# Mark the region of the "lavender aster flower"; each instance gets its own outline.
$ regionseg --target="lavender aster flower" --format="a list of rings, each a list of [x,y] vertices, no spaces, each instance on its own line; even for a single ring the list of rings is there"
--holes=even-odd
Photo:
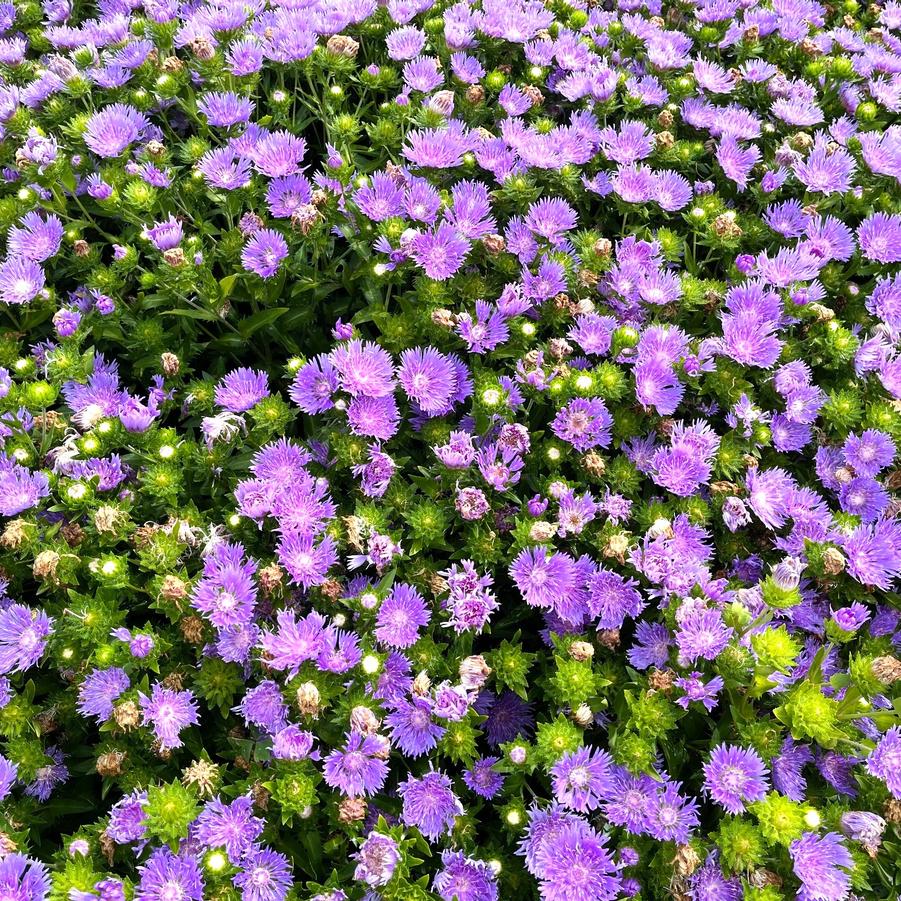
[[[147,862],[138,868],[140,880],[135,892],[136,901],[169,901],[173,898],[185,899],[185,901],[202,901],[204,884],[197,862],[190,855],[175,855],[166,845],[154,850]]]
[[[731,813],[736,814],[744,812],[746,804],[763,798],[767,790],[767,769],[755,750],[732,745],[720,744],[713,751],[709,760],[703,767],[705,778],[704,787],[713,799]]]
[[[143,717],[143,725],[150,727],[161,747],[166,750],[181,747],[183,743],[179,734],[186,726],[199,724],[197,708],[192,692],[188,690],[180,691],[167,688],[158,683],[153,688],[150,698],[140,692],[139,701]]]
[[[850,878],[846,870],[854,868],[854,861],[837,833],[829,832],[820,836],[807,831],[801,838],[791,843],[789,850],[792,860],[793,871],[802,884],[797,897],[803,901],[841,901],[847,897],[850,886]]]
[[[108,719],[113,711],[114,702],[130,687],[130,681],[124,670],[118,667],[112,667],[104,670],[95,669],[86,677],[79,689],[79,700],[77,709],[81,714],[94,717],[97,722],[102,722]]]
[[[434,841],[452,828],[456,818],[464,813],[462,805],[453,791],[453,784],[449,777],[439,771],[430,770],[420,778],[411,776],[397,788],[403,801],[402,818],[407,826],[417,828],[428,838]]]
[[[382,789],[388,774],[388,766],[385,760],[389,749],[386,741],[383,737],[376,735],[363,736],[358,732],[350,732],[347,737],[345,750],[333,750],[325,760],[323,770],[326,783],[349,797],[358,797],[376,794]]]

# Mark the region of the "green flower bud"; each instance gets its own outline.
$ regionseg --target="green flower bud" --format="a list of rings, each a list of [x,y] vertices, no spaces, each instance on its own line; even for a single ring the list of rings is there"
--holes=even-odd
[[[818,685],[810,682],[804,682],[792,687],[784,703],[774,711],[778,719],[789,727],[795,740],[808,738],[813,739],[825,748],[833,748],[844,734],[838,724],[838,702],[823,695]]]
[[[775,671],[786,672],[791,668],[801,650],[801,644],[790,635],[784,625],[754,634],[751,638],[751,644],[761,666],[769,672]]]
[[[765,847],[763,837],[760,830],[749,820],[737,817],[725,819],[722,823],[715,841],[721,852],[723,861],[732,872],[741,873],[760,865],[765,861]]]
[[[150,787],[147,794],[147,803],[145,809],[145,821],[148,833],[163,842],[175,847],[180,840],[187,837],[189,827],[199,813],[199,804],[196,794],[178,781]]]
[[[758,820],[761,834],[769,843],[787,846],[798,838],[806,828],[803,809],[800,805],[776,792],[770,792],[764,799],[751,805],[751,811]]]
[[[582,731],[561,714],[554,721],[542,723],[538,726],[535,739],[536,758],[544,765],[548,767],[552,766],[563,754],[577,750],[582,744]]]

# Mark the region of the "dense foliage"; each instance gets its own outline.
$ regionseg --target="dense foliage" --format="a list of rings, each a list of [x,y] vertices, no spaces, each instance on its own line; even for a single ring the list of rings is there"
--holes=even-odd
[[[445,901],[657,899],[895,899],[901,889],[901,500],[901,191],[901,5],[809,0],[458,0],[100,0],[0,1],[0,314],[0,900],[5,901]]]

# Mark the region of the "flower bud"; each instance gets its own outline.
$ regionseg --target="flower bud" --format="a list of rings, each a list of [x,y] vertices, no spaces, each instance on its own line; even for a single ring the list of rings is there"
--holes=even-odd
[[[352,730],[365,735],[373,734],[377,731],[380,725],[380,721],[369,707],[362,705],[358,705],[352,709],[350,717],[350,723]]]
[[[359,43],[351,37],[344,35],[333,35],[328,40],[326,46],[328,52],[346,58],[352,59],[357,56],[359,49]]]
[[[347,824],[362,821],[366,816],[368,808],[366,801],[361,798],[344,798],[340,803],[338,817],[340,823]]]
[[[95,766],[97,773],[102,777],[114,777],[122,774],[123,769],[122,765],[125,760],[127,755],[122,751],[114,750],[102,754],[97,758]]]
[[[421,670],[420,673],[414,678],[411,690],[413,694],[420,696],[424,696],[429,693],[431,686],[431,680],[427,672]]]

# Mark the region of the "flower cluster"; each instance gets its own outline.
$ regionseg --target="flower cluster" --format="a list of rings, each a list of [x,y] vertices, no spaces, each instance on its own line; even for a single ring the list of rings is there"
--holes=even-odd
[[[852,0],[99,0],[0,1],[0,833],[0,898],[10,901],[446,901],[667,899],[846,901],[897,897],[901,866],[901,4]]]

